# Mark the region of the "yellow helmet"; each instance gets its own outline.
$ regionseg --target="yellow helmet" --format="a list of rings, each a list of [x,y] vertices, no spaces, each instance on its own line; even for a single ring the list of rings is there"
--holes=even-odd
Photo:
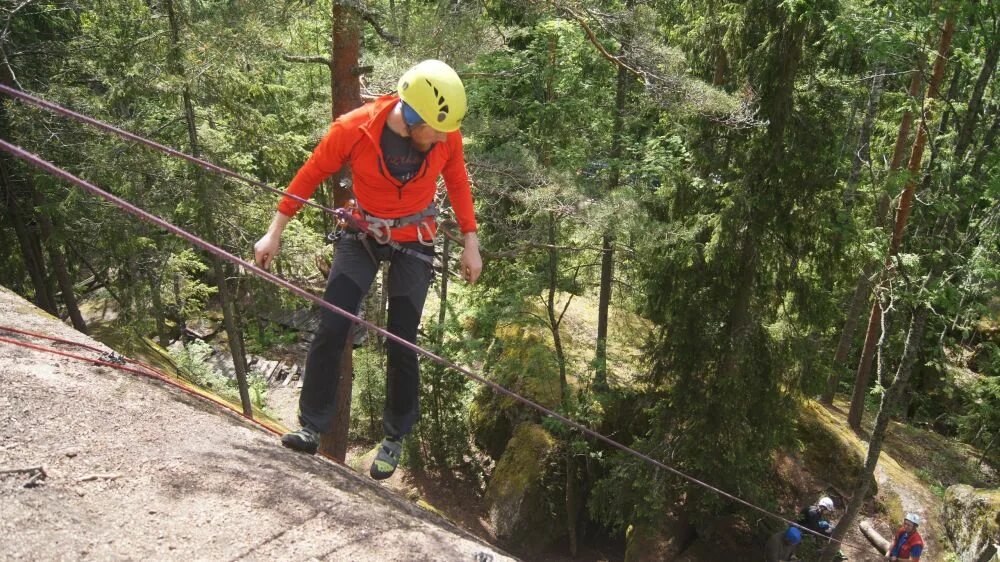
[[[459,129],[467,111],[467,100],[464,85],[455,71],[447,64],[437,60],[430,59],[421,62],[409,69],[400,79],[397,87],[400,98],[416,112],[424,122],[434,129],[441,132],[452,132]]]

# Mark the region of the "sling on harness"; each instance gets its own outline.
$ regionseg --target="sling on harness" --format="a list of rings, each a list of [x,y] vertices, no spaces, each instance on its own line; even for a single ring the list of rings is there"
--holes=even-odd
[[[387,245],[395,250],[426,262],[434,267],[434,257],[401,245],[391,237],[392,229],[416,224],[418,240],[422,245],[433,246],[433,223],[438,211],[433,203],[419,213],[392,219],[383,218],[368,214],[352,199],[346,206],[335,210],[338,218],[338,226],[341,230],[327,236],[332,243],[342,236],[348,236],[361,241],[372,260],[378,262],[368,243],[369,238],[380,244]]]

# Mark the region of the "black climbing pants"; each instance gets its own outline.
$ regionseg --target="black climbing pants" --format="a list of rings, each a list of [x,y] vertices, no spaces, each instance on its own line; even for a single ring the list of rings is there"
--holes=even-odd
[[[430,263],[369,239],[370,255],[363,242],[347,235],[337,242],[334,260],[324,295],[324,300],[355,314],[378,271],[378,262],[388,261],[388,311],[387,330],[409,342],[415,342],[419,323],[433,271]],[[321,321],[308,353],[300,402],[299,418],[302,425],[320,432],[329,431],[335,416],[335,398],[341,377],[340,364],[348,336],[352,333],[352,320],[324,309],[321,313]],[[419,417],[419,373],[416,353],[393,341],[388,341],[386,402],[383,417],[384,435],[398,439],[408,434]],[[424,254],[433,255],[433,248],[414,242],[400,245]]]

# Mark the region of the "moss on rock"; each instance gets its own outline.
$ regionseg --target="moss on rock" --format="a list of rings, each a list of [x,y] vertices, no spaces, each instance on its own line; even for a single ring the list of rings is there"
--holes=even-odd
[[[859,478],[863,470],[867,446],[823,406],[815,402],[807,402],[801,407],[797,425],[798,436],[804,447],[803,458],[808,469],[816,477],[829,483],[842,490],[854,490],[860,482]],[[870,498],[878,492],[877,481],[872,477],[867,494]]]
[[[495,359],[489,369],[490,378],[504,387],[548,408],[555,409],[561,400],[558,366],[554,353],[543,330],[536,326],[510,325],[496,329]],[[469,425],[476,444],[494,459],[501,457],[515,427],[523,421],[536,421],[540,418],[536,411],[509,397],[498,394],[490,388],[482,387],[477,393],[470,408]]]
[[[485,499],[487,510],[498,539],[507,545],[516,545],[518,550],[529,551],[544,548],[564,535],[557,510],[550,509],[551,505],[560,505],[559,501],[550,501],[546,484],[551,475],[546,472],[546,467],[556,453],[558,443],[545,429],[534,423],[526,422],[518,425],[488,484]]]
[[[946,490],[944,500],[944,526],[954,550],[962,560],[972,559],[989,544],[1000,539],[1000,489],[977,489],[967,485],[953,485]]]
[[[510,422],[498,409],[495,401],[491,401],[486,397],[481,395],[469,405],[469,423],[476,445],[494,459],[499,459],[502,455],[506,446],[512,435],[513,428]]]

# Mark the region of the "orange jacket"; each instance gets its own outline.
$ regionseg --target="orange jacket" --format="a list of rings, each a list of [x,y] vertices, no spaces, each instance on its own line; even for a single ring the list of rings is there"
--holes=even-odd
[[[300,169],[286,191],[304,199],[311,197],[320,183],[350,161],[354,193],[359,205],[369,214],[386,219],[398,218],[422,212],[434,201],[438,176],[443,176],[451,204],[462,232],[475,232],[477,228],[470,186],[464,160],[462,137],[459,131],[448,133],[446,141],[433,145],[416,176],[403,184],[390,175],[384,161],[380,146],[380,139],[387,117],[399,98],[394,95],[385,96],[337,118],[305,164]],[[391,237],[398,242],[418,241],[417,225],[413,224],[394,229]],[[278,205],[278,211],[287,216],[294,216],[303,205],[292,198],[284,197]]]

